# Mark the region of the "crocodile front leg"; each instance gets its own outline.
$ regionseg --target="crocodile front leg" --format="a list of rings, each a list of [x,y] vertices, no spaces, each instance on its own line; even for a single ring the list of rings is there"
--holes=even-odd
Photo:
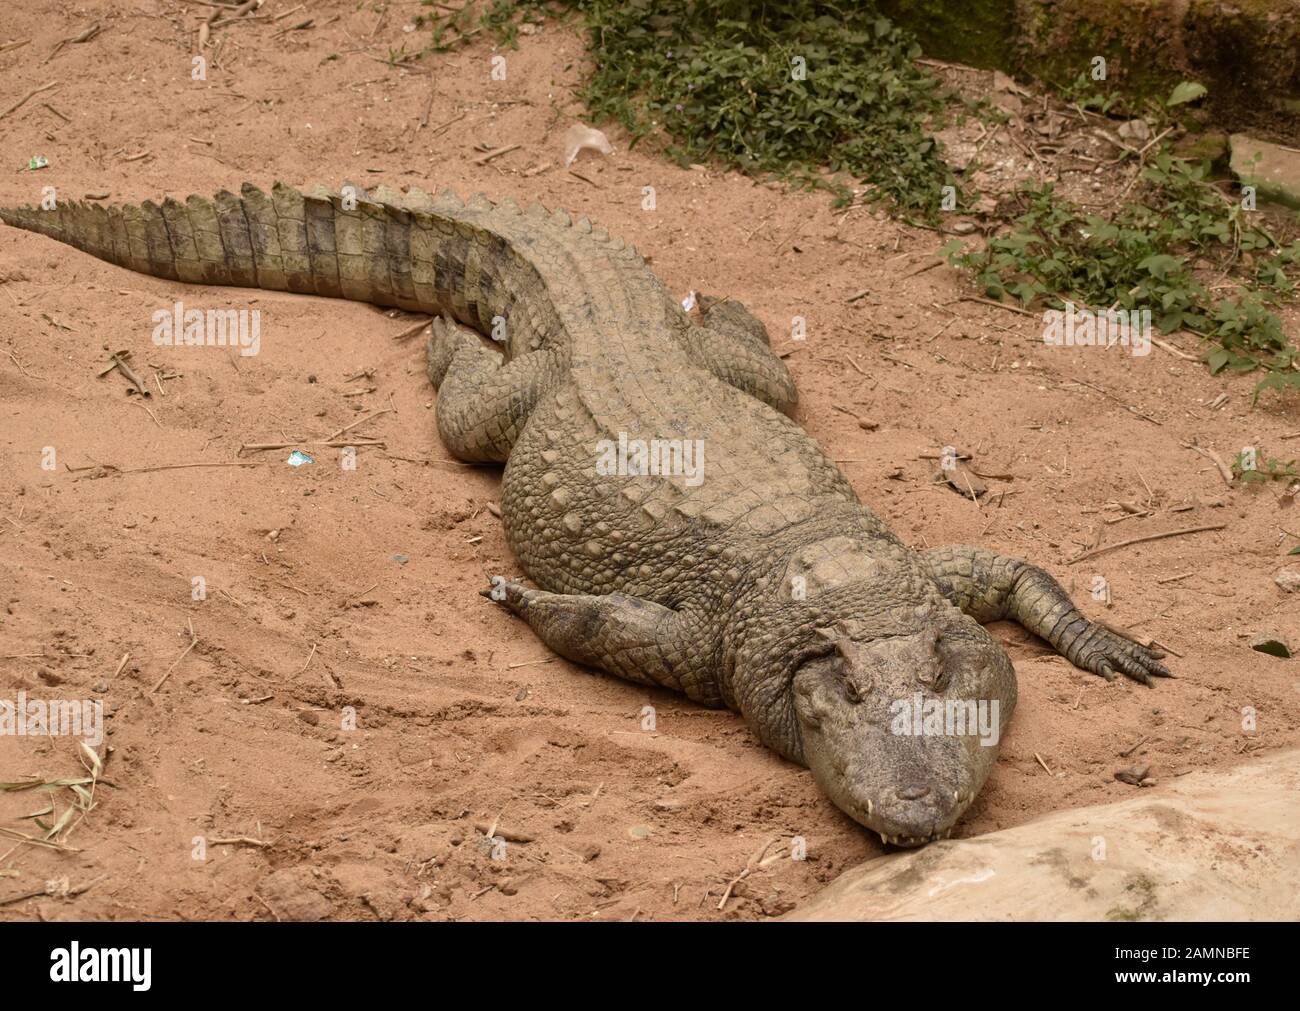
[[[1045,571],[1022,560],[1007,557],[988,550],[966,546],[943,546],[918,553],[927,563],[936,582],[948,598],[964,612],[982,623],[1007,618],[1018,621],[1024,628],[1049,642],[1058,651],[1078,667],[1113,681],[1117,671],[1152,688],[1151,676],[1168,677],[1172,675],[1160,661],[1164,654],[1141,646],[1089,621],[1074,605],[1063,587]]]
[[[504,364],[501,357],[484,346],[475,333],[441,317],[431,323],[432,335],[427,344],[428,376],[439,392],[436,415],[440,437],[450,452],[459,459],[471,462],[504,462],[538,400],[563,374],[553,350],[537,350]]]
[[[741,303],[731,298],[722,299],[699,292],[697,298],[703,324],[709,329],[764,348],[770,348],[770,337],[764,324],[758,319]]]
[[[705,637],[689,634],[685,617],[679,612],[647,600],[616,593],[604,595],[560,594],[526,587],[497,575],[482,595],[496,601],[524,619],[548,647],[570,660],[611,673],[626,680],[681,691],[694,700],[714,707],[722,704],[716,685],[695,650]]]
[[[788,415],[794,410],[798,400],[797,389],[782,359],[772,351],[766,328],[741,304],[732,300],[720,300],[701,294],[699,298],[702,326],[682,326],[681,337],[691,358],[726,383],[749,394]]]

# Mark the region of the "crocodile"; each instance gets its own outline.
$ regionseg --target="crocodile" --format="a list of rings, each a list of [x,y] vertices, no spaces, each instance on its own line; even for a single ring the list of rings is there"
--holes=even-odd
[[[445,448],[462,461],[504,465],[500,510],[508,545],[528,581],[495,575],[482,593],[525,621],[551,650],[579,664],[739,713],[765,746],[808,769],[828,799],[887,843],[912,847],[950,834],[990,774],[1018,696],[1013,663],[984,623],[1014,619],[1082,669],[1113,681],[1121,674],[1146,685],[1169,675],[1160,654],[1085,618],[1053,576],[1028,562],[969,545],[912,550],[861,501],[848,479],[793,419],[797,388],[762,323],[739,301],[702,296],[697,320],[673,298],[634,248],[583,217],[514,202],[356,187],[302,191],[277,182],[267,194],[249,183],[234,193],[122,206],[77,202],[0,210],[3,222],[60,240],[108,262],[176,282],[242,286],[354,299],[431,315],[427,373],[437,390],[436,425]]]

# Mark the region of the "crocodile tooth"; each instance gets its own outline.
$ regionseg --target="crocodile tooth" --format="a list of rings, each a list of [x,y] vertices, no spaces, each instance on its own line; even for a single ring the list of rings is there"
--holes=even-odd
[[[869,797],[866,802],[867,806],[868,815],[871,815],[873,811],[873,802]]]
[[[882,844],[888,844],[889,840],[884,832],[879,832]]]

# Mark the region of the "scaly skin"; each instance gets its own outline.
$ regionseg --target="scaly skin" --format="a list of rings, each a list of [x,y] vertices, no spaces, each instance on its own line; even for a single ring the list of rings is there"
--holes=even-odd
[[[634,251],[585,220],[544,209],[410,193],[301,194],[278,183],[269,197],[250,185],[233,194],[121,208],[78,204],[0,210],[4,222],[52,236],[112,262],[164,278],[340,296],[437,314],[427,352],[440,436],[463,461],[505,462],[501,513],[510,547],[537,589],[498,576],[484,593],[522,617],[557,653],[632,681],[675,689],[703,704],[736,709],[769,747],[807,767],[839,808],[892,843],[915,845],[947,834],[981,787],[996,759],[998,735],[1013,713],[1017,691],[1010,659],[979,622],[1012,617],[1083,668],[1110,679],[1121,672],[1144,683],[1168,674],[1156,654],[1086,621],[1053,578],[1027,563],[968,546],[912,552],[858,499],[845,476],[792,420],[796,388],[761,324],[738,303],[701,298],[703,326],[694,326]],[[681,466],[668,473],[610,469],[608,446],[667,439]],[[489,350],[475,332],[496,337],[504,354]],[[972,722],[943,724],[944,706]],[[700,445],[703,457],[679,454]]]

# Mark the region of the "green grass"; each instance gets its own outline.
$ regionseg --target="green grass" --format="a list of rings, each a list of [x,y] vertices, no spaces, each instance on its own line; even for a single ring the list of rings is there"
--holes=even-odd
[[[540,11],[574,18],[587,33],[593,69],[580,94],[596,120],[618,122],[630,132],[633,145],[651,136],[662,142],[667,154],[682,163],[705,161],[833,191],[841,202],[851,199],[854,182],[869,182],[868,200],[884,198],[903,212],[934,220],[946,186],[959,187],[937,144],[921,127],[928,118],[964,106],[914,61],[921,53],[913,40],[862,2],[848,0],[842,5],[804,0],[753,3],[742,0],[566,0],[548,5],[535,0],[494,0],[479,17],[479,25],[490,29],[500,44],[514,45],[521,19],[535,19]],[[441,49],[471,30],[467,13],[433,20],[434,46]]]
[[[1058,196],[1051,185],[1023,188],[1009,232],[990,239],[983,250],[968,253],[958,241],[946,247],[952,262],[972,271],[979,286],[992,298],[1013,297],[1025,305],[1036,301],[1058,309],[1066,299],[1092,307],[1151,308],[1155,325],[1163,332],[1185,329],[1206,339],[1204,357],[1212,372],[1267,370],[1270,374],[1258,388],[1300,388],[1300,374],[1291,369],[1300,354],[1287,338],[1274,308],[1295,290],[1286,270],[1300,262],[1300,240],[1283,246],[1234,199],[1208,180],[1208,165],[1182,160],[1162,151],[1143,170],[1143,189],[1106,218]],[[1220,299],[1197,273],[1230,280],[1234,293]]]

